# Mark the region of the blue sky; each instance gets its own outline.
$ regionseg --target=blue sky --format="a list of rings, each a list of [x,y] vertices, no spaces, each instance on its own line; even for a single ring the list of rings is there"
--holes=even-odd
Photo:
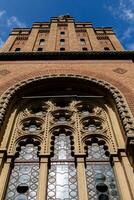
[[[134,0],[0,0],[0,47],[8,36],[8,35],[13,27],[31,27],[32,23],[36,21],[48,21],[51,16],[56,16],[63,15],[68,13],[76,19],[76,21],[88,21],[93,22],[95,27],[104,27],[109,26],[113,28],[125,49],[134,50]]]

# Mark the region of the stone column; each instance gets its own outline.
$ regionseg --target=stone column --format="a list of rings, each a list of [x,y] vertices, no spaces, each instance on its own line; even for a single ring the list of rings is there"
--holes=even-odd
[[[84,158],[77,158],[77,175],[78,191],[78,196],[79,198],[77,199],[82,200],[88,200],[88,194],[86,181],[85,168],[84,162]]]
[[[17,109],[16,109],[12,112],[11,116],[8,121],[4,136],[3,137],[2,143],[1,144],[1,148],[6,150],[7,148],[7,146],[10,140],[11,136],[11,135],[14,131],[15,127],[15,120],[16,118],[15,117],[17,113]]]
[[[69,41],[69,51],[80,51],[80,44],[77,38],[77,35],[76,34],[74,21],[73,20],[68,22],[68,27]]]
[[[103,49],[100,44],[94,31],[93,27],[88,27],[90,28],[86,28],[87,34],[91,45],[91,49],[94,51],[99,51],[103,50]]]
[[[4,164],[5,154],[6,154],[6,150],[0,149],[0,173],[1,175],[2,168]]]
[[[133,199],[134,199],[134,174],[132,166],[131,166],[129,161],[126,155],[126,153],[123,153],[121,154],[122,158],[122,163],[124,170],[125,173],[128,181],[129,187],[130,187]]]
[[[38,192],[37,199],[40,200],[46,200],[47,194],[47,190],[48,174],[48,158],[41,158],[40,163],[40,169],[38,187]]]
[[[109,37],[109,38],[116,51],[123,51],[124,49],[119,41],[114,33],[107,36]]]
[[[9,178],[10,173],[11,159],[7,159],[7,160],[4,164],[0,178],[0,184],[1,182],[0,187],[0,200],[3,200],[6,192]]]
[[[55,51],[56,50],[56,46],[57,32],[57,21],[52,21],[51,23],[50,30],[47,43],[46,51]]]
[[[126,177],[124,173],[123,167],[122,166],[118,158],[116,157],[113,158],[114,164],[114,171],[117,182],[118,187],[119,191],[120,199],[123,200],[133,200],[133,198],[130,191]]]
[[[39,30],[37,26],[37,28],[32,27],[32,29],[27,41],[24,47],[23,49],[22,47],[22,51],[26,52],[30,52],[33,51],[34,47],[38,34]]]
[[[114,138],[115,138],[120,149],[124,149],[125,148],[125,144],[123,136],[123,132],[122,134],[119,124],[119,123],[116,116],[114,110],[113,112],[113,108],[110,108],[112,107],[106,105],[107,108],[109,113],[109,118],[111,126],[112,131],[111,129],[112,133],[113,131]]]

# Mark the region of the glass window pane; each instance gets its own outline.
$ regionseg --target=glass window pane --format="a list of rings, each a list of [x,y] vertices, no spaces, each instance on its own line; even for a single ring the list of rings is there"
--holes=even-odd
[[[88,155],[87,159],[89,160],[93,159],[94,160],[108,160],[109,162],[109,156],[108,158],[105,154],[105,151],[103,147],[103,145],[100,145],[99,147],[98,143],[92,143],[91,147],[89,144],[88,147]]]
[[[77,184],[76,175],[76,171],[74,163],[70,163],[66,162],[62,163],[56,162],[57,163],[52,163],[51,168],[49,171],[48,180],[48,196],[47,198],[48,200],[52,198],[53,200],[58,199],[58,200],[73,199],[77,199]]]
[[[119,196],[118,193],[115,179],[113,171],[109,161],[109,158],[105,155],[104,144],[102,146],[102,143],[92,142],[92,144],[90,145],[88,145],[88,155],[86,163],[86,176],[87,184],[88,196],[89,200],[104,200],[119,200]]]
[[[52,160],[58,160],[56,159],[63,160],[61,159],[65,160],[66,159],[73,160],[73,157],[71,155],[71,149],[70,140],[70,136],[66,136],[65,134],[60,134],[59,136],[55,136],[55,143],[54,147],[55,145],[54,152],[54,158],[53,156]]]
[[[64,133],[57,136],[55,136],[54,153],[54,157],[52,157],[51,162],[51,168],[49,169],[48,180],[48,188],[47,195],[48,193],[47,200],[67,200],[71,199],[72,200],[76,200],[78,199],[77,190],[77,184],[76,171],[74,162],[74,158],[71,155],[71,149],[70,140],[70,136],[66,136]]]
[[[38,147],[33,145],[34,144],[27,144],[26,146],[22,146],[21,149],[19,157],[15,160],[14,167],[11,173],[6,196],[5,200],[15,200],[13,199],[19,200],[28,199],[28,200],[32,199],[33,200],[35,199],[36,200],[38,185],[39,169],[39,160],[37,156]]]
[[[119,200],[119,195],[117,189],[117,187],[115,179],[113,172],[113,171],[110,164],[108,163],[102,163],[98,164],[94,163],[95,164],[87,163],[86,173],[87,183],[88,195],[90,200],[99,199],[105,199],[107,198],[111,200]],[[106,194],[105,195],[105,196],[102,195]]]

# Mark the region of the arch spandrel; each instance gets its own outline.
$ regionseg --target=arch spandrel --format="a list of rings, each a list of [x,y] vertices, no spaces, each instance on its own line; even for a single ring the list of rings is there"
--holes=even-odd
[[[97,79],[93,77],[84,76],[68,74],[68,75],[61,74],[59,75],[49,75],[41,77],[35,77],[19,83],[10,88],[1,96],[0,105],[0,124],[2,127],[4,117],[9,106],[13,99],[17,98],[17,96],[25,95],[23,91],[27,88],[33,87],[35,90],[36,86],[38,90],[40,85],[44,85],[45,84],[41,84],[46,81],[50,83],[52,88],[53,83],[58,80],[60,81],[67,80],[74,81],[75,84],[79,83],[79,82],[86,86],[89,85],[94,87],[97,92],[103,91],[103,95],[104,94],[113,100],[118,112],[120,120],[121,120],[125,134],[126,139],[126,143],[129,147],[131,153],[132,145],[129,146],[129,143],[133,144],[132,143],[134,135],[134,123],[132,115],[125,98],[121,92],[115,87],[109,83],[105,81]],[[78,94],[72,96],[76,99],[78,99]]]

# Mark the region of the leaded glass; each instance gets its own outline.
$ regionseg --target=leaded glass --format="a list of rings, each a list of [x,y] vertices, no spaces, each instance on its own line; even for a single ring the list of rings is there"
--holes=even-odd
[[[92,143],[92,145],[88,145],[88,155],[87,159],[92,160],[90,159],[95,160],[108,160],[109,162],[109,156],[108,158],[105,154],[105,151],[103,147],[103,145],[100,145],[99,147],[98,143]]]
[[[92,143],[91,147],[89,144],[88,149],[88,155],[86,163],[86,178],[87,182],[88,198],[90,200],[119,200],[119,196],[118,193],[115,179],[114,175],[113,170],[109,162],[109,158],[105,155],[105,151],[103,147],[103,145],[98,145],[98,143]]]
[[[15,161],[22,161],[20,160],[25,161],[34,161],[32,160],[38,161],[38,157],[37,154],[38,150],[38,146],[34,146],[33,144],[27,144],[26,146],[22,146],[21,149],[20,154],[19,152],[19,157],[15,159],[17,160]]]
[[[38,147],[33,145],[34,144],[27,144],[26,146],[22,146],[21,148],[20,155],[15,161],[13,170],[12,170],[10,178],[6,196],[5,200],[36,200],[38,184],[39,168],[39,160],[37,156]]]
[[[71,155],[71,149],[70,140],[70,136],[66,136],[65,134],[60,134],[59,136],[55,136],[55,140],[54,151],[54,157],[50,160],[64,160],[68,159],[69,160],[73,160],[73,157]]]
[[[47,200],[77,200],[77,182],[76,175],[77,177],[75,166],[73,157],[71,155],[71,149],[70,140],[70,136],[66,136],[65,134],[59,134],[61,135],[55,137],[54,153],[54,157],[51,160],[51,167],[49,171],[48,180],[48,193]]]
[[[41,123],[36,121],[27,121],[29,122],[26,122],[23,124],[23,128],[22,129],[27,132],[30,133],[35,133],[41,130],[42,126],[41,128]]]
[[[87,183],[89,199],[94,200],[102,199],[115,200],[119,200],[118,191],[117,193],[117,188],[113,171],[110,164],[106,162],[102,163],[98,163],[100,164],[93,163],[87,164],[86,173],[87,179]],[[104,194],[105,198],[102,198],[103,195],[101,194]],[[106,197],[107,195],[107,199]]]
[[[90,124],[88,127],[88,131],[96,131],[97,128],[96,127],[94,124]]]

